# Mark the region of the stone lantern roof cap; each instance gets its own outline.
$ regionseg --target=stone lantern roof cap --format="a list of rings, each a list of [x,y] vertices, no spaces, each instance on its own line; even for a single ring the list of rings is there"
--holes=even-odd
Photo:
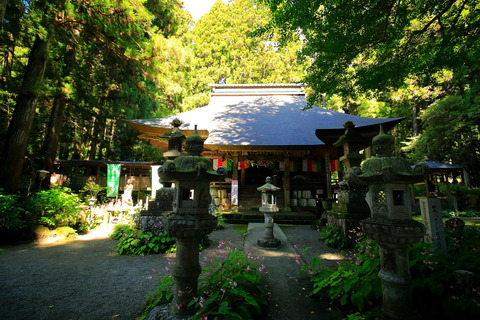
[[[272,182],[272,178],[268,176],[266,179],[266,184],[265,184],[262,186],[257,188],[258,191],[264,192],[271,191],[271,192],[280,190],[282,188],[280,188],[276,186],[271,183]]]
[[[206,158],[201,156],[204,141],[199,135],[195,127],[194,133],[186,139],[186,144],[185,148],[188,154],[179,156],[172,161],[165,163],[159,173],[160,178],[164,178],[168,180],[183,179],[189,179],[193,178],[197,180],[207,180],[212,181],[223,180],[226,175],[226,167],[221,167],[214,171],[212,161]]]
[[[186,138],[185,135],[180,132],[179,127],[181,126],[182,122],[177,118],[176,118],[170,123],[173,127],[173,129],[169,131],[164,134],[159,136],[159,138],[168,140],[176,138],[179,138],[183,140]]]
[[[364,161],[361,168],[357,167],[353,167],[348,175],[353,182],[360,184],[404,183],[409,184],[421,181],[424,179],[426,172],[426,165],[419,165],[412,167],[404,158],[393,156],[393,145],[394,141],[392,136],[384,133],[381,126],[379,134],[372,139],[372,148],[376,156],[368,159]]]

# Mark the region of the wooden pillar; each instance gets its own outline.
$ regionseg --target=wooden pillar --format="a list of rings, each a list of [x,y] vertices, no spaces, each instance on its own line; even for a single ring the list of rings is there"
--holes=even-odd
[[[290,189],[290,157],[287,155],[284,160],[284,177],[283,181],[284,199],[284,207],[286,207],[291,208]]]
[[[238,173],[239,157],[238,155],[234,155],[233,158],[232,176],[232,180],[238,180]]]
[[[246,185],[246,169],[242,169],[241,171],[240,184],[241,185]]]

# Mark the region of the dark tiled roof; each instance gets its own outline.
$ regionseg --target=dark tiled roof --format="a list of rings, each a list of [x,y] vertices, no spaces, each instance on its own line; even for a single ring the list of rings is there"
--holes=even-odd
[[[432,173],[437,172],[445,172],[458,171],[462,171],[463,167],[459,165],[437,162],[432,160],[427,159],[423,160],[416,164],[424,163],[428,167],[428,171]]]
[[[204,144],[211,145],[279,146],[311,146],[324,144],[316,135],[316,129],[344,132],[343,124],[348,121],[352,121],[358,128],[376,126],[381,123],[394,125],[404,118],[397,118],[379,119],[360,117],[333,111],[314,106],[305,110],[307,103],[302,85],[292,84],[280,85],[214,85],[210,102],[207,106],[163,118],[126,120],[131,126],[140,131],[148,132],[148,127],[153,127],[171,129],[171,121],[177,117],[183,122],[179,130],[193,130],[195,124],[199,130],[207,130],[209,135]]]

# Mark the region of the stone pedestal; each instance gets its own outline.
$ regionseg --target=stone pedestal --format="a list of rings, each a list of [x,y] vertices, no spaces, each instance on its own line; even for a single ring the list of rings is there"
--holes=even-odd
[[[264,212],[265,220],[265,232],[263,238],[259,239],[257,242],[258,245],[262,247],[269,248],[277,248],[281,245],[281,241],[278,239],[274,238],[273,232],[274,224],[273,213],[270,213]]]
[[[382,312],[385,319],[417,319],[418,317],[413,307],[411,286],[412,282],[409,265],[409,248],[411,244],[420,241],[424,234],[424,226],[420,223],[413,220],[395,221],[388,221],[387,219],[369,218],[362,222],[363,230],[368,237],[377,241],[379,245],[380,249],[381,269],[379,275],[382,282],[382,293],[383,299]]]
[[[150,232],[157,234],[167,231],[167,224],[168,216],[172,214],[173,206],[174,189],[168,187],[164,187],[158,190],[157,190],[155,199],[149,203],[149,209],[140,211],[140,216],[139,223],[138,227],[142,230]]]

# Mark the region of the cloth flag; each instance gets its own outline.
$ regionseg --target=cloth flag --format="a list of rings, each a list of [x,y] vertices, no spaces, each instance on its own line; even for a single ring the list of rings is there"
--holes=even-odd
[[[229,171],[233,170],[232,169],[232,165],[233,161],[231,160],[225,159],[227,160],[218,159],[214,159],[212,160],[213,164],[213,169],[216,170],[220,167],[223,166]]]
[[[340,169],[340,161],[338,160],[330,160],[330,171],[339,171]]]
[[[238,169],[241,170],[247,169],[249,166],[249,162],[247,161],[239,161],[238,165]]]
[[[163,187],[164,186],[160,183],[160,179],[158,174],[158,170],[160,167],[160,165],[152,165],[151,168],[151,175],[152,179],[151,184],[151,198],[154,199],[155,199],[157,190]]]
[[[119,182],[121,165],[119,164],[108,164],[107,167],[107,197],[117,197],[118,195]]]

